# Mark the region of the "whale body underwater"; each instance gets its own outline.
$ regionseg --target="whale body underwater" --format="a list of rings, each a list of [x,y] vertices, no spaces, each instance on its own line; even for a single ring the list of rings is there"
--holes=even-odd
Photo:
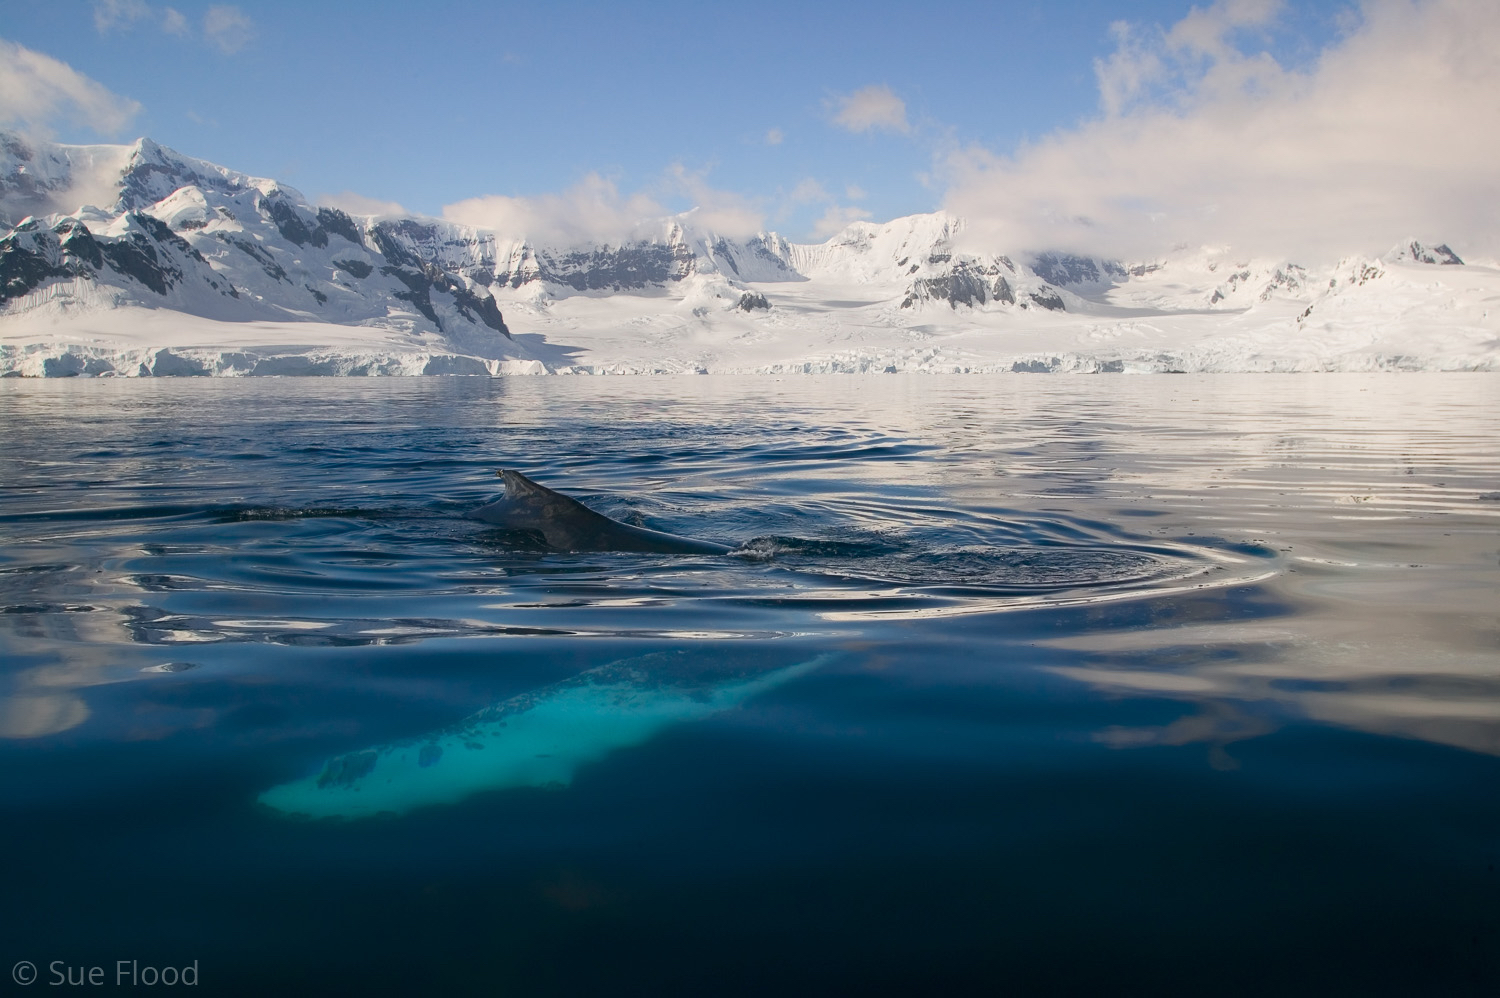
[[[501,470],[496,473],[504,482],[505,491],[503,497],[467,513],[468,517],[540,538],[549,549],[568,552],[605,551],[679,554],[726,554],[735,549],[730,545],[680,536],[620,522],[588,508],[576,500],[547,488],[512,470]]]
[[[456,804],[480,792],[530,787],[567,787],[581,767],[600,762],[617,751],[645,743],[670,727],[719,715],[833,660],[834,652],[807,656],[769,647],[731,647],[716,643],[622,659],[592,668],[562,681],[501,700],[439,730],[338,754],[302,776],[264,791],[258,801],[287,817],[353,819],[403,815],[419,808]],[[513,471],[499,471],[505,485],[505,496],[467,514],[470,518],[535,535],[556,551],[610,551],[679,554],[727,554],[731,546],[629,525],[600,514]]]
[[[456,804],[478,793],[526,787],[568,787],[579,768],[600,762],[617,751],[643,744],[669,728],[729,711],[833,660],[835,652],[804,658],[763,648],[729,649],[720,646],[659,652],[607,663],[556,683],[494,703],[449,726],[424,734],[336,755],[314,771],[262,792],[258,802],[287,817],[320,819],[355,819],[402,815],[419,808]]]

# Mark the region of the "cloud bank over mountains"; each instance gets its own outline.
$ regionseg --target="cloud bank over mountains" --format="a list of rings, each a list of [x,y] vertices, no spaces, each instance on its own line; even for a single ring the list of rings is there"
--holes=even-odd
[[[962,249],[1056,249],[1133,260],[1154,258],[1180,247],[1220,246],[1243,255],[1287,255],[1315,264],[1354,250],[1376,253],[1409,236],[1447,240],[1470,252],[1500,252],[1500,248],[1500,6],[1459,0],[1370,0],[1349,14],[1342,34],[1305,66],[1284,66],[1263,48],[1284,6],[1277,0],[1221,0],[1168,26],[1113,25],[1114,52],[1096,63],[1099,115],[1006,153],[976,145],[938,148],[934,154],[943,208],[966,219]],[[607,241],[623,238],[661,202],[645,193],[626,195],[592,176],[564,194],[522,199],[491,196],[449,205],[444,217],[555,239]],[[903,99],[885,85],[870,85],[829,101],[830,125],[855,133],[915,134]],[[737,202],[724,221],[727,234],[742,235],[760,222],[774,199],[716,193],[699,179],[705,221],[717,217],[714,205]],[[826,206],[809,235],[822,239],[870,213],[857,204],[822,198]],[[786,198],[807,202],[805,183]]]
[[[141,110],[139,102],[115,94],[102,85],[59,60],[0,38],[0,126],[10,125],[40,136],[47,136],[54,125],[61,121],[85,127],[107,135],[114,135],[124,130]]]
[[[639,238],[647,221],[665,214],[663,206],[645,194],[622,195],[614,182],[594,172],[563,192],[532,197],[516,197],[492,194],[467,199],[443,207],[443,218],[451,222],[564,246],[582,245],[591,242],[618,243]]]
[[[1377,0],[1362,5],[1358,19],[1306,69],[1284,67],[1268,54],[1243,47],[1244,36],[1273,22],[1279,5],[1257,0],[1198,8],[1169,29],[1115,25],[1116,52],[1097,64],[1101,116],[1005,154],[974,146],[946,156],[946,208],[971,220],[965,237],[975,245],[1047,247],[1133,258],[1151,257],[1182,245],[1226,245],[1243,254],[1288,253],[1313,261],[1353,249],[1376,252],[1408,234],[1437,234],[1471,251],[1496,252],[1500,189],[1500,5],[1462,0]]]

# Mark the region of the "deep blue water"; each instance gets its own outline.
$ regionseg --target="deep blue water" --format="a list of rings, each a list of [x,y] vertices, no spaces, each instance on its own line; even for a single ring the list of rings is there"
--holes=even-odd
[[[0,961],[35,963],[40,991],[64,968],[198,965],[201,992],[502,995],[848,993],[1496,995],[1500,976],[1500,379],[1481,375],[1326,376],[431,379],[0,382],[0,838],[6,852]],[[740,546],[734,555],[558,554],[462,515],[496,495],[498,467],[515,468],[618,519]]]

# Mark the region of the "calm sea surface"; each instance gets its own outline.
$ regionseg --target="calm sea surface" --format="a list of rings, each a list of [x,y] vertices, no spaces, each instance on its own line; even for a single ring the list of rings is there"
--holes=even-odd
[[[500,994],[1500,994],[1500,376],[939,377],[57,381],[0,383],[0,964],[34,963],[39,993],[70,973],[195,975],[201,993]],[[731,556],[555,553],[462,514],[497,495],[500,467],[517,469],[618,519],[739,546]]]

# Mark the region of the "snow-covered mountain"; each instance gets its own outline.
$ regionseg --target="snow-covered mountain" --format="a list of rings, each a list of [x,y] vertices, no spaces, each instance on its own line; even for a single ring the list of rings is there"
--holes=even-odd
[[[357,215],[311,203],[294,189],[181,155],[144,138],[130,146],[64,146],[0,134],[0,373],[16,375],[751,372],[953,370],[1077,371],[1381,369],[1500,369],[1500,269],[1463,262],[1451,249],[1407,240],[1380,259],[1353,257],[1317,271],[1283,260],[1238,259],[1223,250],[1186,249],[1159,261],[1125,262],[1048,252],[978,253],[962,248],[963,220],[940,212],[851,226],[823,244],[795,244],[772,232],[732,239],[699,225],[694,212],[643,224],[638,237],[626,243],[562,247],[431,218]]]
[[[356,219],[337,209],[313,206],[296,190],[183,156],[143,138],[132,147],[39,145],[5,134],[0,139],[0,224],[10,231],[0,241],[0,305],[5,320],[36,313],[53,317],[142,308],[237,323],[315,322],[379,328],[417,353],[501,361],[519,356],[489,289],[402,250],[398,232],[407,220]],[[271,369],[290,369],[283,355],[274,350],[224,361],[234,371],[269,360]],[[84,367],[121,370],[102,348],[84,360]],[[196,366],[175,354],[166,366],[176,369]],[[457,363],[459,368],[488,371],[489,366]],[[53,367],[75,367],[60,355]]]

